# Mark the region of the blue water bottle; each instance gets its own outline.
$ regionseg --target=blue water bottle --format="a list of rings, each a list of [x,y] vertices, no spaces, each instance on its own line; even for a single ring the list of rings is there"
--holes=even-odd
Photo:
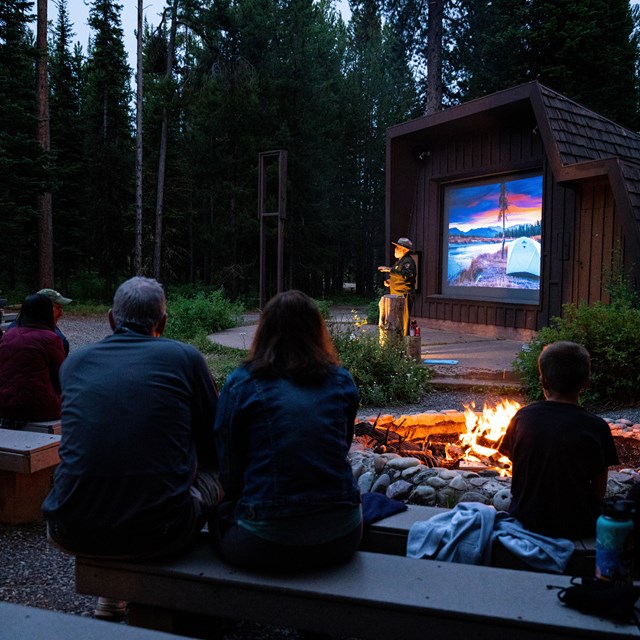
[[[596,577],[602,580],[626,584],[631,584],[633,580],[633,518],[635,505],[633,501],[621,499],[606,499],[603,505],[602,515],[598,519],[596,525]]]

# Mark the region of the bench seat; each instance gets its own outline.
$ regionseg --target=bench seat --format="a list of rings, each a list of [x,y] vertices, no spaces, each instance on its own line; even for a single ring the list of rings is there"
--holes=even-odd
[[[85,617],[20,605],[0,602],[0,614],[1,626],[0,637],[4,640],[68,640],[72,639],[103,640],[178,640],[177,636],[124,625],[118,625]]]
[[[42,517],[40,510],[42,502],[52,487],[53,470],[59,461],[58,451],[61,435],[0,428],[0,522],[6,524],[18,524],[41,521]]]
[[[361,548],[365,550],[396,555],[405,555],[408,534],[411,527],[415,522],[427,520],[436,515],[446,512],[447,508],[416,505],[407,505],[408,509],[378,521],[365,528]],[[595,538],[586,538],[573,541],[576,547],[565,573],[574,576],[595,576]],[[492,566],[498,567],[533,571],[535,570],[518,558],[498,542],[492,550]]]
[[[79,593],[112,597],[130,602],[129,623],[170,631],[180,632],[178,620],[185,615],[231,618],[352,638],[422,640],[426,637],[495,640],[581,638],[640,638],[640,631],[634,624],[622,624],[583,614],[564,606],[557,598],[557,589],[569,586],[571,579],[567,576],[413,559],[400,556],[361,551],[346,565],[282,576],[249,572],[227,565],[206,543],[202,542],[186,554],[169,559],[146,562],[129,562],[83,558],[76,558],[76,588]],[[216,621],[212,619],[197,637],[210,637]]]
[[[23,428],[24,431],[28,431],[32,432],[54,434],[61,435],[61,422],[58,418],[58,420],[47,421],[31,422],[27,423]]]

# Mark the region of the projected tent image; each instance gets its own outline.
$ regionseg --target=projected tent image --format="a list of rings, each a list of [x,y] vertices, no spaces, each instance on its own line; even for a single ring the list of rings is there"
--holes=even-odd
[[[500,290],[523,290],[540,291],[541,245],[542,175],[521,174],[445,187],[445,212],[448,222],[448,233],[446,257],[446,288],[450,290],[458,287]]]

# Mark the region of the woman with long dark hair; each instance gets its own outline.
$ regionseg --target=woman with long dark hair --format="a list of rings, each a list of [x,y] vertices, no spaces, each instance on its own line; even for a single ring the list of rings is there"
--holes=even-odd
[[[61,404],[59,374],[59,369],[65,357],[62,340],[55,332],[53,305],[50,299],[41,294],[34,294],[27,297],[22,304],[15,328],[5,332],[0,341],[0,428],[20,428],[29,421],[43,421],[54,420],[60,418]]]
[[[231,563],[251,569],[285,571],[342,562],[352,555],[361,540],[362,522],[359,494],[347,459],[359,400],[357,388],[349,372],[342,368],[322,317],[314,301],[300,291],[293,290],[276,295],[264,308],[247,361],[229,376],[220,395],[215,424],[216,448],[220,465],[220,479],[226,496],[210,529],[223,556]]]

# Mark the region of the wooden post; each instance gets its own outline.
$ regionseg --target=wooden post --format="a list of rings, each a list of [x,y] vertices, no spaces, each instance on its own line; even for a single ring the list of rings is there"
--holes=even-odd
[[[379,321],[380,343],[385,345],[388,341],[401,339],[404,335],[404,316],[406,300],[404,296],[392,294],[382,295],[379,304]]]

